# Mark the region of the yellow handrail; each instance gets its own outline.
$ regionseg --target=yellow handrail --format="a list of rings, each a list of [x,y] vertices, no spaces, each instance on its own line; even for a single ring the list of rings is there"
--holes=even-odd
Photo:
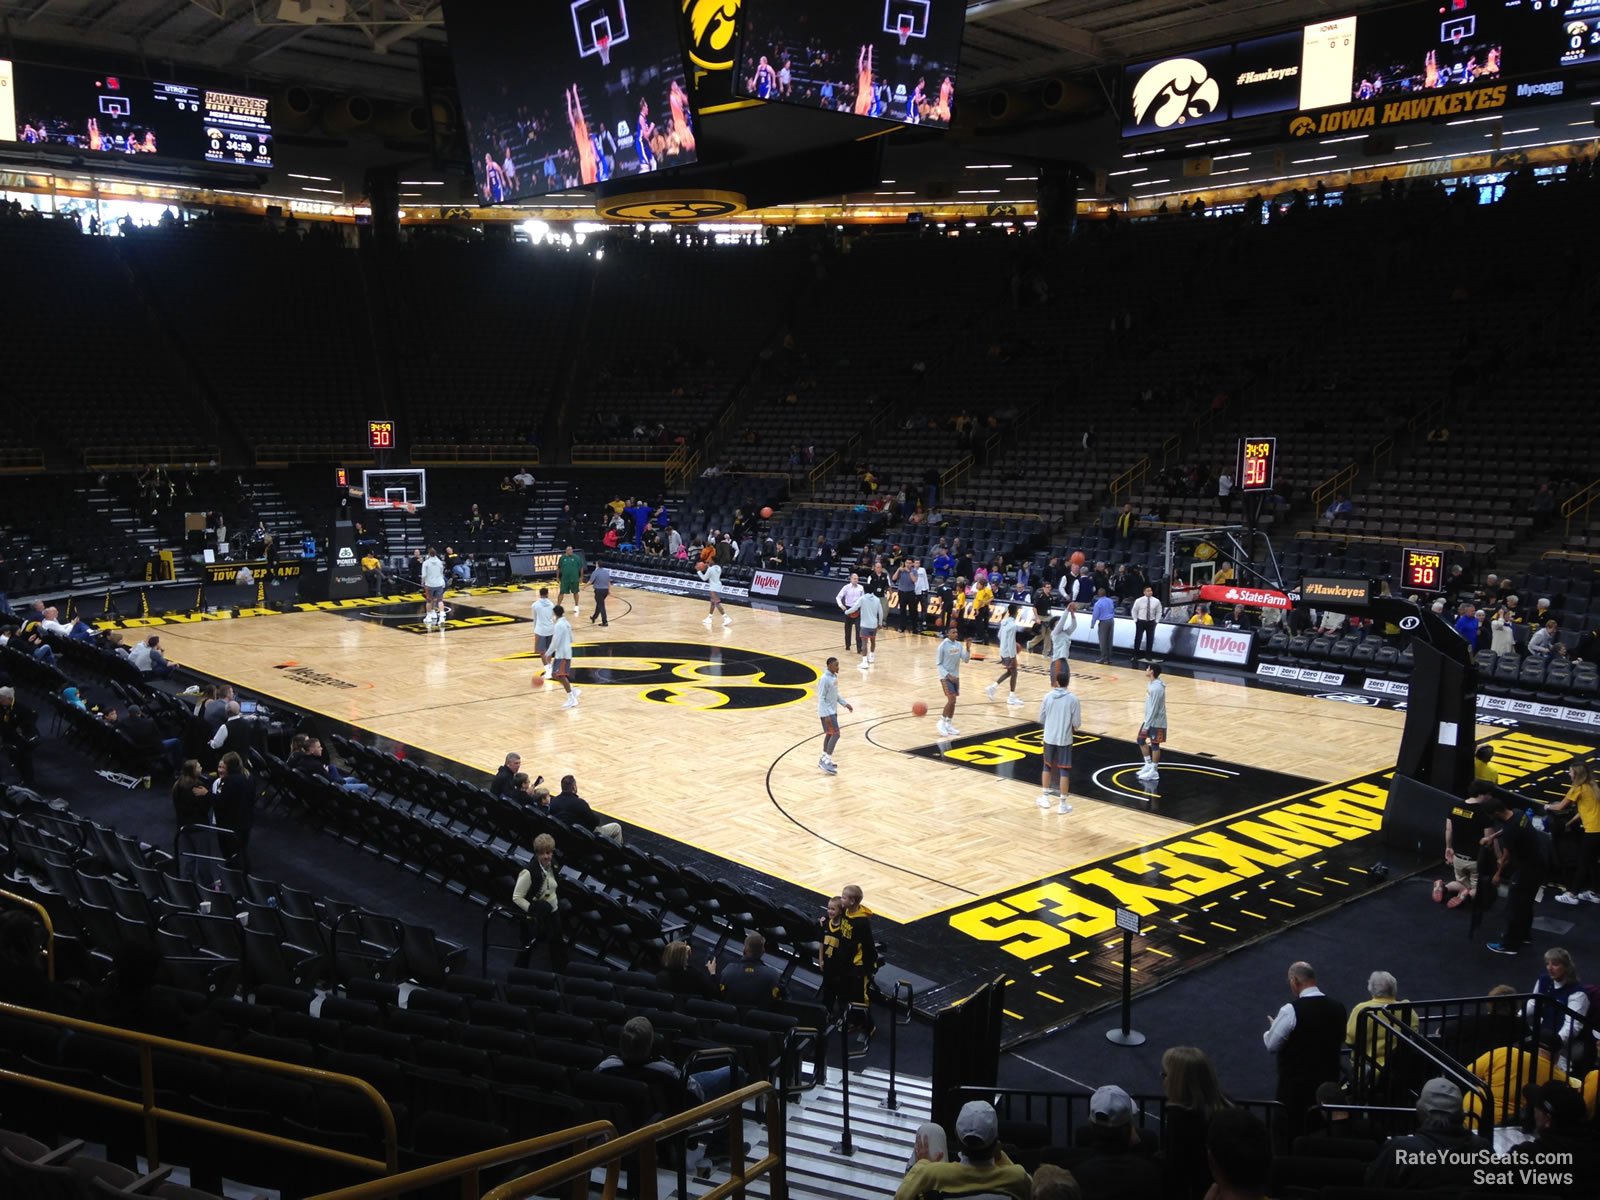
[[[974,455],[968,454],[941,474],[939,482],[941,489],[951,486],[967,474],[975,463]]]
[[[571,462],[575,465],[587,465],[621,463],[631,463],[646,466],[663,466],[676,447],[670,446],[626,444],[579,444],[571,446]]]
[[[1372,467],[1375,474],[1383,466],[1388,464],[1392,459],[1394,448],[1394,441],[1392,437],[1385,437],[1372,448],[1371,455]]]
[[[1590,508],[1600,496],[1600,478],[1593,481],[1562,504],[1561,515],[1566,519],[1565,532],[1570,535],[1574,517],[1581,513],[1586,517]]]
[[[1467,548],[1465,544],[1453,541],[1421,537],[1408,539],[1391,538],[1352,532],[1342,532],[1315,530],[1301,530],[1291,536],[1298,538],[1310,538],[1350,542],[1365,542],[1424,548],[1442,547],[1467,553]]]
[[[1594,562],[1600,562],[1600,554],[1554,549],[1545,551],[1541,556],[1541,560],[1555,558],[1584,560]]]
[[[1151,463],[1151,458],[1147,455],[1142,457],[1132,466],[1111,481],[1110,490],[1113,505],[1120,502],[1124,491],[1131,495],[1133,486],[1147,476]]]
[[[371,447],[361,444],[325,444],[307,445],[266,443],[255,447],[255,463],[259,466],[281,466],[299,462],[340,461],[347,465],[365,465],[376,462]]]
[[[420,1188],[457,1178],[461,1178],[464,1200],[474,1200],[480,1193],[480,1173],[484,1170],[564,1147],[574,1142],[588,1143],[593,1138],[602,1143],[618,1136],[614,1125],[608,1121],[596,1121],[513,1143],[372,1181],[317,1194],[308,1200],[387,1200]]]
[[[54,927],[48,910],[38,901],[4,890],[0,890],[0,900],[8,901],[31,910],[38,916],[44,927],[46,935],[45,952],[47,979],[53,982],[55,978],[54,939]]]
[[[814,495],[820,482],[825,479],[839,460],[841,455],[841,451],[834,451],[828,455],[808,472],[807,478],[810,491]]]
[[[0,473],[21,473],[43,471],[45,467],[45,460],[42,450],[35,448],[10,448],[0,450]]]
[[[411,462],[415,465],[431,464],[494,465],[526,464],[537,465],[541,462],[538,449],[532,445],[509,443],[482,443],[420,442],[412,445]]]
[[[1331,496],[1340,494],[1359,474],[1359,467],[1353,462],[1340,469],[1313,490],[1311,498],[1314,509],[1320,512],[1325,501]]]
[[[664,482],[670,487],[687,477],[688,443],[684,443],[676,446],[664,464]]]
[[[1163,441],[1161,449],[1163,468],[1167,467],[1180,455],[1182,448],[1182,437],[1174,433]]]
[[[658,1200],[656,1143],[720,1115],[739,1112],[746,1101],[765,1095],[769,1153],[758,1162],[745,1166],[742,1121],[728,1121],[729,1180],[698,1195],[697,1200],[717,1200],[734,1193],[741,1195],[754,1180],[772,1172],[772,1200],[787,1200],[784,1170],[784,1118],[771,1083],[753,1083],[698,1107],[600,1145],[496,1187],[482,1200],[519,1200],[547,1193],[564,1184],[582,1182],[587,1193],[590,1173],[600,1167],[606,1172],[599,1200],[616,1200],[620,1162],[630,1155],[638,1154],[638,1200]]]
[[[88,446],[82,452],[84,467],[94,470],[135,470],[147,465],[199,467],[212,465],[220,461],[220,452],[216,446],[199,444],[189,445],[170,445]]]
[[[398,1169],[398,1140],[394,1114],[387,1101],[370,1083],[359,1078],[137,1032],[0,1002],[0,1013],[133,1045],[139,1052],[142,1098],[136,1101],[0,1068],[0,1078],[20,1085],[143,1117],[145,1154],[152,1169],[160,1165],[157,1122],[167,1122],[377,1174],[392,1174]],[[161,1107],[156,1102],[153,1050],[162,1050],[284,1075],[314,1083],[348,1088],[364,1095],[376,1109],[382,1125],[385,1157],[383,1161]]]

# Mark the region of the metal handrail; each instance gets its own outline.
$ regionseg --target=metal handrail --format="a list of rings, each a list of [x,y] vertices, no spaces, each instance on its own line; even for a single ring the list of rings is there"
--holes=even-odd
[[[576,443],[571,448],[571,464],[579,465],[631,463],[649,466],[664,466],[677,446],[594,443]]]
[[[771,1083],[763,1082],[751,1084],[675,1116],[585,1150],[565,1160],[497,1186],[482,1200],[521,1200],[573,1182],[575,1196],[588,1195],[590,1173],[600,1167],[605,1173],[599,1200],[616,1200],[621,1160],[636,1153],[639,1159],[637,1200],[659,1200],[656,1152],[657,1142],[690,1129],[711,1118],[742,1109],[745,1101],[770,1096],[765,1106],[769,1149],[765,1158],[745,1166],[742,1125],[736,1121],[728,1122],[729,1179],[701,1194],[696,1200],[717,1200],[734,1193],[741,1195],[753,1181],[771,1173],[771,1200],[787,1200],[783,1107]]]
[[[1541,556],[1541,560],[1546,559],[1578,559],[1582,560],[1600,562],[1600,554],[1553,549],[1544,552]]]
[[[47,979],[52,982],[55,980],[55,967],[54,946],[55,936],[53,923],[47,909],[37,901],[0,888],[0,900],[4,900],[29,909],[42,921],[46,935],[45,950],[46,972]]]
[[[314,444],[308,445],[273,443],[264,443],[255,448],[255,465],[260,466],[287,465],[300,462],[340,461],[348,465],[363,465],[375,463],[375,458],[370,447],[360,443],[342,444]]]
[[[1173,434],[1164,440],[1161,447],[1162,463],[1163,468],[1168,466],[1181,455],[1183,442],[1181,435]]]
[[[1394,448],[1394,439],[1386,436],[1373,446],[1370,454],[1372,466],[1375,473],[1378,469],[1392,460]]]
[[[975,462],[974,456],[969,453],[941,474],[939,484],[941,489],[954,486],[956,482],[969,473]]]
[[[142,1097],[135,1101],[0,1067],[0,1079],[144,1118],[144,1152],[152,1169],[160,1164],[157,1122],[164,1121],[376,1174],[393,1174],[398,1168],[398,1137],[394,1114],[386,1099],[367,1081],[351,1076],[137,1032],[0,1002],[0,1013],[133,1045],[138,1049]],[[156,1102],[153,1053],[157,1049],[299,1078],[314,1083],[351,1089],[362,1094],[376,1109],[383,1129],[384,1161],[165,1108]]]
[[[220,450],[214,445],[195,444],[191,445],[169,445],[90,446],[81,451],[85,468],[93,470],[135,470],[147,465],[175,467],[207,467],[220,461]]]
[[[1359,468],[1356,463],[1351,462],[1337,471],[1312,491],[1311,498],[1313,508],[1320,512],[1324,501],[1331,495],[1337,494],[1359,475]]]
[[[1339,532],[1323,530],[1301,530],[1293,534],[1293,538],[1309,538],[1351,542],[1364,542],[1428,548],[1438,547],[1456,550],[1464,554],[1468,552],[1465,544],[1459,542],[1428,538],[1398,539],[1360,533]]]
[[[608,1121],[595,1121],[589,1123],[414,1169],[400,1174],[315,1195],[307,1200],[386,1200],[420,1188],[457,1178],[461,1179],[463,1200],[476,1200],[479,1194],[480,1173],[484,1170],[561,1148],[575,1142],[588,1142],[594,1137],[603,1142],[618,1136],[614,1125]]]
[[[0,473],[20,473],[45,470],[45,458],[42,450],[35,448],[0,448]]]
[[[1380,1035],[1386,1035],[1385,1062],[1392,1062],[1397,1049],[1402,1046],[1428,1063],[1431,1068],[1460,1088],[1464,1097],[1470,1097],[1478,1103],[1465,1102],[1463,1109],[1467,1115],[1476,1117],[1481,1135],[1489,1137],[1494,1123],[1494,1097],[1488,1085],[1436,1048],[1404,1018],[1409,1015],[1409,1006],[1396,1006],[1402,1014],[1398,1020],[1385,1006],[1364,1009],[1359,1017],[1355,1045],[1359,1048],[1377,1044],[1380,1039],[1372,1032],[1375,1025]]]
[[[1591,507],[1600,497],[1600,479],[1596,479],[1569,498],[1561,506],[1560,513],[1565,519],[1565,534],[1570,535],[1572,531],[1573,519],[1581,513],[1586,517]]]
[[[488,443],[421,442],[413,444],[410,457],[413,464],[451,463],[467,465],[482,464],[503,465],[512,463],[538,465],[540,461],[538,448],[527,444]]]
[[[1130,496],[1133,486],[1147,476],[1151,463],[1149,456],[1145,455],[1110,482],[1109,488],[1113,505],[1117,503],[1125,490]]]

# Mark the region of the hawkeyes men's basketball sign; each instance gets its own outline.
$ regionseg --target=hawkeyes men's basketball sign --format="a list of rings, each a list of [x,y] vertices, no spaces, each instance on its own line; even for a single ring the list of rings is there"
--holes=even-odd
[[[685,40],[693,68],[692,77],[696,108],[702,113],[709,107],[733,101],[732,75],[736,46],[737,22],[741,0],[682,0]]]
[[[807,699],[820,676],[816,669],[798,660],[738,647],[691,642],[657,641],[618,641],[575,645],[571,681],[575,686],[637,689],[638,699],[679,707],[739,711],[784,707]],[[515,653],[500,661],[536,659],[536,652]]]

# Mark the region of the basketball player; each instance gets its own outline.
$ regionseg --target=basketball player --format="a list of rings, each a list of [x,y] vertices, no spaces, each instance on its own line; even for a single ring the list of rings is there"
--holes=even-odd
[[[1146,675],[1148,681],[1144,719],[1137,736],[1137,743],[1144,759],[1144,765],[1137,774],[1138,779],[1154,783],[1159,781],[1159,763],[1162,744],[1166,739],[1167,723],[1165,685],[1161,678],[1161,664],[1152,662],[1147,664]]]
[[[934,119],[949,123],[951,117],[954,85],[949,76],[945,76],[940,85],[938,101],[931,110],[929,115]]]
[[[858,76],[854,109],[855,115],[870,115],[876,96],[873,84],[872,47],[868,45],[862,45],[858,57]]]
[[[90,118],[87,125],[89,148],[93,151],[101,151],[104,147],[103,139],[99,128],[97,118]]]
[[[689,109],[686,92],[678,80],[673,80],[669,87],[669,105],[673,135],[681,152],[692,153],[695,149],[695,139],[689,116]]]
[[[573,629],[566,617],[564,607],[557,605],[551,610],[555,619],[549,646],[550,677],[560,683],[568,697],[561,707],[567,710],[578,706],[580,692],[570,683],[571,663],[573,648]]]
[[[1039,808],[1047,810],[1056,802],[1056,811],[1063,815],[1072,812],[1072,805],[1065,799],[1070,789],[1070,770],[1073,735],[1081,726],[1081,708],[1078,698],[1068,690],[1066,683],[1062,680],[1041,701],[1039,716],[1043,734],[1042,792],[1036,802]]]
[[[1018,624],[1016,619],[1019,608],[1019,604],[1011,603],[1007,607],[998,630],[999,655],[1003,670],[997,680],[986,688],[986,695],[992,702],[995,698],[999,684],[1005,682],[1009,683],[1007,706],[1019,706],[1023,703],[1016,693],[1018,670]]]
[[[765,100],[772,98],[777,79],[776,73],[765,55],[759,58],[752,81],[752,89],[758,99]]]
[[[1073,632],[1077,626],[1076,603],[1069,601],[1057,616],[1051,631],[1052,649],[1052,659],[1049,677],[1054,685],[1067,686],[1070,680],[1070,664],[1069,655]]]
[[[501,169],[491,154],[486,152],[484,156],[485,181],[483,191],[486,200],[494,204],[503,202],[505,195],[505,180]]]
[[[942,717],[938,724],[938,733],[947,736],[957,736],[960,732],[953,726],[953,717],[959,693],[959,671],[961,663],[971,661],[970,642],[959,641],[959,627],[953,623],[946,627],[944,640],[940,642],[936,656],[937,675],[945,698]]]
[[[568,119],[579,163],[580,179],[582,184],[594,184],[597,180],[596,152],[582,108],[577,85],[573,84],[565,93]]]
[[[648,173],[656,170],[657,162],[655,152],[651,144],[651,139],[656,133],[656,125],[649,120],[649,109],[647,101],[641,97],[635,131],[635,137],[640,163],[640,173]]]
[[[575,552],[572,546],[568,544],[557,562],[558,584],[558,603],[564,603],[570,594],[572,602],[569,610],[576,616],[579,611],[578,603],[583,567],[583,557]]]
[[[515,192],[517,185],[517,172],[509,144],[504,146],[504,153],[501,170],[508,192]]]
[[[445,611],[443,601],[445,586],[445,567],[433,547],[429,547],[423,560],[420,581],[424,591],[426,610],[424,620],[424,625],[442,625]]]
[[[837,770],[832,754],[839,740],[840,732],[837,713],[840,706],[853,713],[853,706],[839,695],[838,674],[839,666],[837,658],[831,656],[826,661],[818,692],[819,714],[824,736],[822,751],[818,765],[820,770],[833,776]]]
[[[702,623],[710,628],[717,613],[722,613],[722,624],[725,628],[731,624],[731,617],[724,611],[720,596],[721,567],[714,561],[699,563],[698,568],[707,585],[709,600],[708,612]]]
[[[535,628],[534,632],[536,649],[540,657],[541,666],[535,671],[535,675],[542,673],[549,664],[549,648],[554,629],[554,605],[549,598],[549,587],[540,587],[538,597],[531,606]]]
[[[792,92],[792,80],[791,59],[785,58],[778,73],[778,85],[779,95],[784,98],[788,98]]]
[[[926,79],[920,77],[907,100],[905,119],[906,123],[915,124],[920,123],[926,104]]]
[[[612,176],[613,159],[606,152],[600,135],[591,134],[590,138],[595,158],[596,182],[607,182]]]
[[[876,633],[882,623],[885,611],[884,602],[880,595],[871,591],[864,591],[858,603],[859,624],[857,638],[857,646],[861,656],[859,666],[860,670],[868,670],[875,662]]]

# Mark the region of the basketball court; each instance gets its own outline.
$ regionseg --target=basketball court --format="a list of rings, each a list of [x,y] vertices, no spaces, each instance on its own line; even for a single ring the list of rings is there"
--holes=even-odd
[[[1017,708],[983,693],[1000,671],[993,645],[963,667],[956,739],[938,737],[934,637],[883,631],[871,670],[843,650],[840,622],[771,608],[731,608],[732,625],[704,626],[704,600],[629,588],[612,590],[610,627],[591,625],[587,589],[575,624],[577,708],[564,711],[559,687],[529,685],[536,662],[529,608],[538,584],[452,590],[446,629],[424,627],[420,594],[118,623],[158,627],[167,656],[186,667],[389,742],[485,773],[516,750],[530,774],[577,775],[580,792],[602,813],[768,879],[789,898],[819,907],[846,882],[860,883],[874,911],[901,927],[887,933],[892,957],[934,995],[999,970],[1037,985],[1011,989],[1012,1038],[1035,1035],[1115,998],[1122,963],[1113,910],[1132,910],[1142,919],[1137,984],[1150,984],[1384,882],[1368,869],[1385,856],[1398,874],[1418,869],[1375,840],[1405,715],[1393,710],[1167,673],[1170,736],[1158,786],[1134,778],[1146,677],[1124,661],[1109,667],[1074,660],[1073,687],[1084,707],[1067,816],[1040,809],[1038,701],[1046,689],[1043,666],[1025,654]],[[841,657],[842,730],[836,777],[820,772],[815,686],[829,654]],[[1501,761],[1547,775],[1588,746],[1481,726],[1511,751]]]

